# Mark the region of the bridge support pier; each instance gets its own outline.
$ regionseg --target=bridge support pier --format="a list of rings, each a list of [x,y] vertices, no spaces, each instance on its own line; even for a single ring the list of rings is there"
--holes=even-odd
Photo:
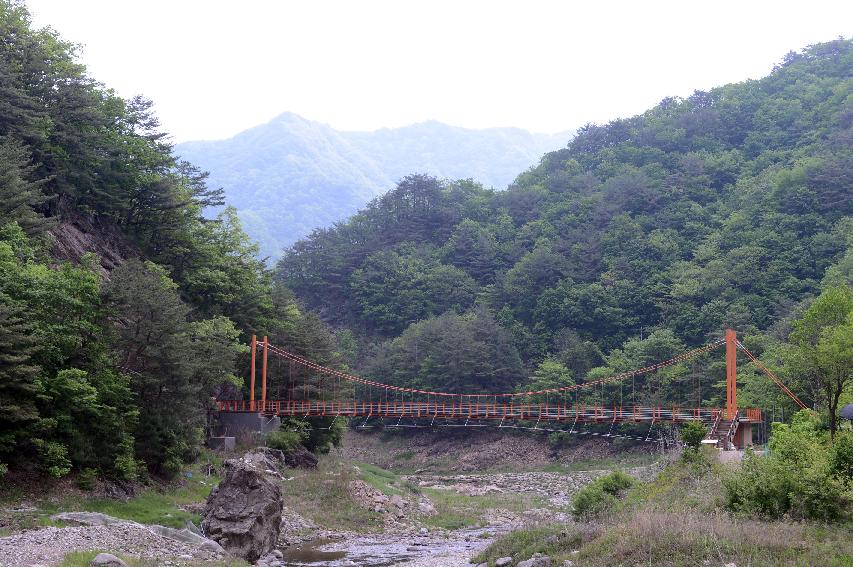
[[[256,336],[253,333],[251,340],[251,356],[250,379],[249,397],[250,401],[250,410],[254,412],[255,406],[255,397],[256,375],[256,362],[257,340]]]
[[[733,420],[737,414],[737,394],[736,371],[737,343],[736,334],[733,329],[726,329],[725,333],[726,353],[726,391],[727,397],[726,414],[728,420]]]

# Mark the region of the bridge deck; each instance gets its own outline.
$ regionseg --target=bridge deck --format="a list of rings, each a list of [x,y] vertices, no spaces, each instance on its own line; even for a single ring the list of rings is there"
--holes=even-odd
[[[718,408],[702,408],[582,405],[554,404],[468,403],[450,403],[395,401],[365,401],[279,400],[253,403],[245,400],[222,400],[217,402],[219,411],[230,412],[255,412],[279,416],[314,417],[324,416],[441,419],[478,419],[605,422],[681,422],[692,421],[713,422],[722,410]],[[760,413],[756,414],[756,410],[748,410],[742,421],[760,421]]]

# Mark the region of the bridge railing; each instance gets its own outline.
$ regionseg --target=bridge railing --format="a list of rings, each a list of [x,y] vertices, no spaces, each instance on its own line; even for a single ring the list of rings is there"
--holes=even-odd
[[[336,401],[310,400],[269,400],[264,403],[241,400],[223,400],[218,402],[219,411],[242,412],[258,412],[271,415],[288,416],[396,417],[410,418],[473,419],[572,421],[585,421],[606,422],[611,421],[662,422],[701,421],[714,422],[721,410],[713,408],[685,408],[677,406],[656,407],[587,405],[583,404],[483,403],[460,401],[453,401],[445,403],[430,401]]]

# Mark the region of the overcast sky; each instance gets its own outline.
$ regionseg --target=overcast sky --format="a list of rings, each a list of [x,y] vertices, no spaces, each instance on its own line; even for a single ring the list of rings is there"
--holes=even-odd
[[[816,0],[796,2],[765,1],[550,1],[398,0],[284,1],[144,0],[27,0],[37,26],[51,25],[66,39],[83,45],[82,59],[94,77],[126,96],[142,94],[154,100],[164,128],[177,141],[225,138],[288,110],[343,130],[371,130],[433,119],[464,127],[516,126],[539,132],[556,132],[641,112],[665,97],[766,75],[785,53],[809,44],[853,35],[853,2]]]

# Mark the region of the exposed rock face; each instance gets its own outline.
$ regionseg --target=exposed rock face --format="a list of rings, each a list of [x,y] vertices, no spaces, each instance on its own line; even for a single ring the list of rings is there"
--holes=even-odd
[[[280,450],[264,447],[256,449],[255,452],[262,452],[269,458],[281,466],[281,467],[313,469],[317,467],[318,461],[317,457],[302,445],[298,444],[294,449],[286,453]]]
[[[318,461],[317,457],[300,444],[295,447],[292,451],[284,454],[284,459],[287,466],[293,468],[299,468],[314,469],[317,467]]]
[[[202,528],[209,538],[217,542],[228,552],[253,563],[272,550],[279,535],[283,505],[276,462],[265,452],[251,452],[238,459],[232,459],[225,462],[225,477],[211,493],[206,504]]]

